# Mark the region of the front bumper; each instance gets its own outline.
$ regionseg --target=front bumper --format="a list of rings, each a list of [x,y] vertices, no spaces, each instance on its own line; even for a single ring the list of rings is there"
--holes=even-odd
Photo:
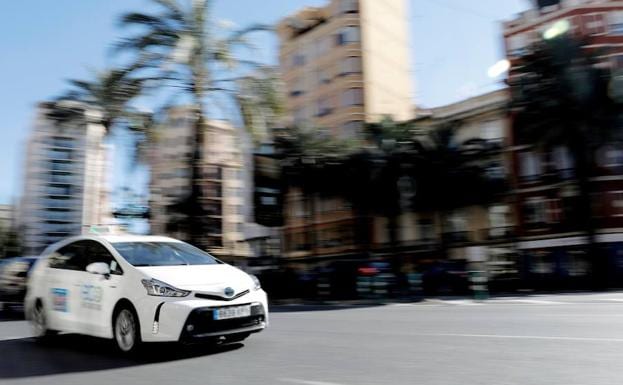
[[[261,303],[242,304],[251,306],[251,315],[247,317],[219,320],[215,320],[213,314],[216,309],[230,306],[207,307],[197,308],[190,313],[184,325],[180,338],[181,341],[193,341],[208,338],[216,337],[228,334],[239,333],[247,333],[258,332],[265,328],[266,324],[266,313]],[[232,305],[236,307],[242,305]]]
[[[143,298],[135,305],[139,316],[142,340],[146,342],[166,342],[195,340],[216,337],[234,333],[258,332],[265,328],[269,321],[268,306],[266,294],[263,290],[258,290],[230,302],[201,299],[192,296],[182,299],[167,299],[156,297]],[[214,309],[233,306],[239,306],[252,304],[252,312],[250,317],[239,318],[215,321],[212,317]],[[187,326],[192,324],[192,330],[188,330]]]

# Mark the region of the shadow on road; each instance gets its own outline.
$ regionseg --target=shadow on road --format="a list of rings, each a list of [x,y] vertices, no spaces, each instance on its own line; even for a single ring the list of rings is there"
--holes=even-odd
[[[43,344],[31,338],[0,341],[0,352],[6,352],[0,360],[0,379],[12,379],[29,377],[113,369],[206,356],[228,352],[240,348],[244,344],[208,345],[150,344],[134,357],[124,357],[113,348],[111,341],[76,335],[61,335]]]

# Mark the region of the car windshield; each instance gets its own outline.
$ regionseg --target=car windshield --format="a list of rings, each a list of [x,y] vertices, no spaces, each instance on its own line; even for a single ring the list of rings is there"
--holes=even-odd
[[[191,265],[207,265],[221,263],[209,254],[198,249],[188,244],[179,242],[122,242],[120,243],[113,243],[113,247],[119,252],[124,259],[134,266],[138,267],[145,266],[168,266]]]

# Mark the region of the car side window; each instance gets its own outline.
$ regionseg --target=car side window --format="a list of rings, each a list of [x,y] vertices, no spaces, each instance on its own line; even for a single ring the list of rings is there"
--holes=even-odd
[[[87,262],[85,246],[83,241],[78,241],[65,246],[55,252],[50,256],[49,267],[57,269],[71,270],[84,271],[86,268]]]
[[[102,262],[107,264],[110,268],[111,274],[116,275],[122,275],[123,271],[114,257],[108,250],[105,246],[100,243],[96,241],[88,241],[88,261],[87,265],[93,263],[98,262]]]

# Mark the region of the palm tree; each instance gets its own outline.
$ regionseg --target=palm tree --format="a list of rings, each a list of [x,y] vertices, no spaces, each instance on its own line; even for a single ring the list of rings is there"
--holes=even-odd
[[[405,201],[414,193],[415,182],[414,176],[417,147],[415,141],[416,128],[412,124],[395,122],[390,117],[386,117],[377,123],[369,124],[366,128],[367,141],[371,144],[368,151],[361,155],[368,155],[370,164],[367,180],[369,195],[369,208],[372,212],[387,218],[387,230],[390,247],[398,246],[398,218],[403,212],[411,210],[411,205]]]
[[[48,118],[60,124],[84,117],[84,108],[93,108],[100,113],[99,121],[105,129],[105,135],[110,135],[116,127],[128,129],[131,133],[135,146],[130,146],[131,152],[130,156],[135,164],[142,159],[145,144],[152,136],[150,113],[142,112],[132,106],[132,101],[143,93],[149,79],[132,76],[132,68],[128,69],[111,69],[95,73],[92,80],[69,80],[70,87],[63,95],[59,96],[47,114]],[[146,216],[147,212],[135,213],[133,209],[123,208],[115,211],[115,216],[126,218],[142,218]]]
[[[593,155],[598,147],[605,142],[621,135],[620,125],[621,105],[610,97],[611,77],[608,69],[598,65],[599,53],[587,50],[585,42],[577,40],[565,35],[540,42],[534,45],[530,53],[520,59],[519,63],[511,72],[510,84],[512,93],[511,112],[515,115],[514,128],[516,139],[523,144],[533,144],[542,149],[550,149],[555,146],[565,145],[573,156],[573,166],[579,192],[576,210],[579,218],[578,224],[588,236],[588,254],[593,256],[595,285],[604,285],[605,259],[600,256],[596,245],[594,216],[591,207],[591,185],[589,181],[592,171]]]
[[[71,87],[66,93],[57,99],[62,100],[68,100],[81,102],[88,106],[98,108],[102,115],[101,122],[105,129],[107,134],[111,132],[114,125],[122,120],[126,121],[128,128],[140,130],[144,125],[145,114],[140,112],[131,106],[130,102],[140,95],[144,90],[147,79],[133,77],[130,69],[112,69],[96,73],[93,80],[69,80]]]
[[[174,91],[173,96],[185,97],[195,107],[194,140],[193,153],[190,161],[191,173],[191,191],[187,198],[176,207],[188,217],[189,241],[199,245],[204,244],[204,211],[201,202],[202,191],[201,184],[203,157],[202,151],[205,140],[205,124],[209,115],[208,108],[212,111],[222,107],[232,97],[238,96],[241,67],[251,68],[259,63],[249,60],[241,60],[236,57],[238,50],[250,46],[246,38],[249,33],[270,29],[259,25],[239,31],[219,31],[211,10],[212,1],[206,0],[195,0],[188,2],[173,0],[151,0],[158,8],[157,12],[149,13],[134,12],[123,15],[120,20],[121,25],[139,31],[120,43],[118,48],[135,53],[135,66],[161,81],[160,86]]]
[[[280,79],[276,68],[264,67],[259,69],[250,75],[244,76],[238,80],[238,91],[235,97],[244,125],[253,138],[256,146],[259,145],[274,142],[274,132],[271,131],[278,125],[278,120],[284,113]]]
[[[450,212],[457,209],[474,205],[482,205],[492,202],[496,196],[505,193],[507,186],[505,182],[489,178],[486,173],[487,161],[493,150],[479,141],[469,140],[462,143],[455,142],[456,132],[459,127],[458,122],[449,122],[438,127],[434,127],[415,141],[416,150],[416,157],[414,170],[415,192],[413,203],[414,210],[421,212],[432,212],[437,214],[441,234],[440,245],[442,256],[446,252],[445,223]]]

